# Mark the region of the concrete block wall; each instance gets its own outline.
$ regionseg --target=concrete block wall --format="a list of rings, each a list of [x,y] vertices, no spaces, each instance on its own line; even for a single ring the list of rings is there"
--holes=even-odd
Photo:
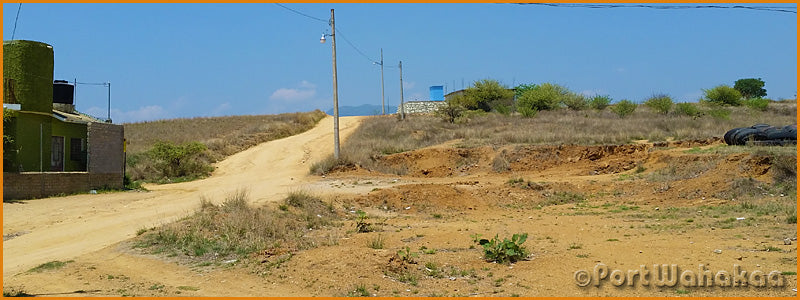
[[[88,156],[88,173],[117,173],[121,175],[124,169],[124,155],[123,151],[124,135],[124,130],[122,125],[94,122],[88,124],[87,140],[88,148],[87,152]]]
[[[124,155],[123,150],[124,136],[123,125],[94,122],[88,124],[87,140],[88,172],[43,172],[3,173],[3,200],[41,198],[63,194],[85,193],[93,189],[123,189]]]
[[[3,201],[10,200],[38,198],[43,198],[63,194],[85,193],[93,189],[121,189],[123,186],[123,178],[121,173],[113,173],[101,174],[81,172],[49,172],[41,173],[37,172],[9,173],[3,172]]]
[[[429,114],[434,113],[439,107],[447,105],[445,101],[411,101],[409,102],[405,102],[403,106],[406,114]],[[400,108],[398,107],[397,113],[400,113]]]

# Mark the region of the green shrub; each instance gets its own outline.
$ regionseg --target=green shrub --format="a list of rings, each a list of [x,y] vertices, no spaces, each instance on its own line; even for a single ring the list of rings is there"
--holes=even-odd
[[[521,234],[514,234],[510,240],[506,238],[500,241],[497,235],[491,240],[483,239],[477,240],[478,244],[482,246],[484,250],[484,258],[488,261],[506,264],[512,263],[526,258],[530,254],[522,245],[527,239],[527,233],[523,233]],[[478,235],[472,238],[477,239]]]
[[[658,94],[652,96],[644,102],[644,105],[655,111],[659,113],[666,114],[672,109],[673,102],[670,96],[663,94]]]
[[[549,83],[545,83],[532,89],[526,91],[518,98],[517,103],[518,109],[523,107],[526,108],[531,108],[538,111],[545,110],[551,110],[559,108],[566,96],[570,94],[569,90],[565,87],[555,84]]]
[[[148,154],[154,161],[156,169],[161,171],[161,175],[166,178],[193,177],[200,177],[209,175],[213,168],[203,156],[202,158],[202,153],[207,149],[204,144],[197,142],[191,142],[178,145],[167,141],[156,142],[148,152]]]
[[[503,86],[496,80],[489,79],[485,79],[474,82],[472,87],[465,90],[462,97],[457,97],[456,103],[469,110],[482,110],[488,112],[500,106],[506,106],[510,107],[513,103],[514,92]]]
[[[704,99],[712,103],[720,105],[726,105],[737,106],[741,105],[741,100],[742,96],[739,91],[729,86],[725,85],[720,85],[718,86],[704,91]]]
[[[628,100],[623,100],[610,107],[610,110],[622,118],[632,114],[635,110],[637,106],[636,104]]]
[[[752,109],[762,111],[766,111],[769,104],[769,100],[761,98],[752,98],[743,101],[744,105]]]
[[[697,108],[695,104],[691,103],[677,103],[675,106],[675,112],[680,115],[684,115],[692,117],[698,117],[702,115],[702,113],[699,108]]]
[[[723,120],[729,120],[730,118],[731,110],[727,109],[723,107],[716,107],[708,110],[706,113],[716,119]]]
[[[528,107],[518,107],[517,110],[523,117],[528,118],[532,118],[536,116],[538,112],[538,110],[534,108]]]
[[[593,97],[592,97],[590,101],[589,100],[589,105],[592,109],[599,110],[603,110],[610,105],[611,100],[612,100],[610,96],[606,95],[597,95]]]
[[[586,109],[589,105],[589,101],[584,95],[580,94],[573,93],[569,93],[563,97],[562,103],[566,105],[569,109],[577,111]]]

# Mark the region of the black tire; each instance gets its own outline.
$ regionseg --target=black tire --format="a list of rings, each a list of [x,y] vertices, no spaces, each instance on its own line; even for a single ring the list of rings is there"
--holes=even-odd
[[[730,145],[734,145],[733,142],[732,137],[740,130],[744,128],[735,128],[728,131],[724,134],[723,138],[726,144]]]
[[[766,135],[763,130],[751,128],[745,128],[740,130],[734,135],[732,139],[735,145],[746,145],[750,141],[761,141],[766,140]]]

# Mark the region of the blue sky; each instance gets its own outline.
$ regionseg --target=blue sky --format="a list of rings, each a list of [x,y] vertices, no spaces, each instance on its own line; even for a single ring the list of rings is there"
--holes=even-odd
[[[737,9],[692,9],[670,10],[634,8],[596,9],[503,4],[288,4],[284,5],[327,22],[331,7],[336,13],[339,105],[381,104],[380,67],[373,63],[384,49],[386,104],[398,105],[400,96],[398,61],[403,61],[404,100],[427,100],[429,85],[445,85],[448,93],[485,78],[496,79],[506,85],[551,82],[561,84],[579,93],[610,95],[615,101],[627,99],[639,102],[656,93],[668,93],[678,102],[695,101],[702,96],[702,90],[744,78],[763,78],[770,99],[795,98],[797,78],[797,14]],[[323,32],[331,33],[328,23],[296,14],[274,4],[48,4],[24,3],[14,38],[39,41],[53,45],[55,53],[55,79],[84,82],[111,82],[111,116],[115,123],[182,117],[265,114],[332,108],[331,44],[318,42]],[[107,89],[101,86],[78,85],[76,102],[78,110],[104,118],[107,111]],[[18,3],[3,3],[3,40],[11,39]],[[796,8],[796,4],[751,4],[755,6],[784,6]],[[348,41],[369,57],[361,55]]]

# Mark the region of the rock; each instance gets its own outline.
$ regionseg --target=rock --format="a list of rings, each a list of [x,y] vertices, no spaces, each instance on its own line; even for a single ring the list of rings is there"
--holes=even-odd
[[[719,254],[723,253],[722,252],[722,250],[721,249],[718,249],[714,250],[714,253]]]
[[[792,245],[792,240],[790,238],[786,238],[785,240],[784,238],[784,245]]]

